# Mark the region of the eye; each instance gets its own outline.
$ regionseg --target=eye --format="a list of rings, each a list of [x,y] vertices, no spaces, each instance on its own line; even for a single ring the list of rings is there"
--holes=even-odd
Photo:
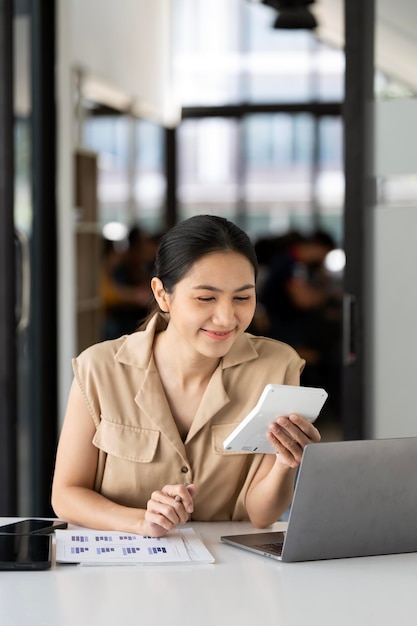
[[[197,300],[201,302],[211,302],[215,300],[216,299],[212,296],[205,297],[199,296],[201,297],[197,297]]]
[[[239,302],[249,301],[251,298],[251,296],[236,296],[234,299]]]

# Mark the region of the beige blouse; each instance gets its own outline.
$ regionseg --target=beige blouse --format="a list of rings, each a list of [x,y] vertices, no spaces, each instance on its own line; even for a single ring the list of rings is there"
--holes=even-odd
[[[290,346],[274,340],[246,334],[239,337],[229,353],[221,360],[208,385],[185,442],[182,441],[169,408],[154,360],[152,348],[158,316],[154,316],[146,330],[114,340],[99,343],[89,348],[73,361],[74,373],[96,428],[93,442],[99,451],[95,489],[113,501],[125,505],[144,509],[151,493],[167,484],[194,483],[197,489],[192,519],[203,521],[248,519],[244,504],[247,489],[262,460],[262,455],[223,451],[223,441],[255,405],[265,385],[269,383],[298,385],[304,362]]]

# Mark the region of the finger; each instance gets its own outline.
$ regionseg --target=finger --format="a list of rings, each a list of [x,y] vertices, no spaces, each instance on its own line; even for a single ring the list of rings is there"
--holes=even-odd
[[[191,496],[193,498],[195,497],[197,490],[197,489],[194,483],[192,483],[187,485],[187,490],[188,492]]]
[[[302,456],[305,446],[311,443],[320,441],[321,437],[319,431],[306,419],[296,414],[292,414],[288,417],[282,416],[278,417],[276,421],[269,426],[270,432],[275,439],[271,438],[270,440],[280,456],[280,461],[293,468],[295,462],[297,466],[301,463]]]
[[[279,444],[277,450],[281,453],[283,452],[282,448],[285,448],[285,457],[288,454],[294,458],[298,464],[300,463],[305,445],[311,442],[296,426],[292,426],[288,421],[288,418],[283,418],[282,422],[285,426],[285,428],[278,423],[273,423],[269,425],[270,432],[275,438],[277,445]]]
[[[320,433],[308,420],[296,414],[292,414],[288,417],[284,417],[282,416],[277,418],[276,423],[291,437],[304,447],[309,443],[320,441]]]
[[[185,511],[182,503],[175,501],[175,497],[158,491],[152,493],[151,498],[148,502],[147,507],[148,511],[164,517],[173,525],[177,525],[180,523],[184,523],[188,520],[188,515]],[[163,527],[167,528],[164,524]]]
[[[180,496],[182,501],[185,509],[188,513],[192,513],[194,509],[194,503],[193,498],[195,494],[196,490],[193,484],[184,483],[184,488],[185,489],[181,490]]]
[[[313,423],[300,415],[293,413],[288,418],[290,422],[295,425],[313,442],[319,442],[321,439],[321,435],[319,431]]]
[[[146,514],[145,515],[146,526],[147,530],[145,534],[151,537],[156,538],[162,537],[166,535],[168,531],[166,529],[159,525],[148,520]]]
[[[289,448],[278,440],[272,432],[267,433],[267,437],[272,444],[276,450],[277,454],[277,458],[281,464],[291,468],[297,468],[300,464],[302,456],[302,450],[297,445],[295,441],[293,444],[293,449]],[[295,448],[296,445],[299,449],[297,451]]]
[[[310,441],[306,435],[296,426],[291,424],[287,417],[281,421],[270,424],[269,429],[281,444],[297,454],[302,452],[304,448]]]
[[[160,537],[165,535],[175,527],[171,522],[164,517],[164,516],[150,510],[146,510],[145,515],[145,520],[147,525],[148,531],[149,536],[156,537]]]
[[[177,506],[181,504],[184,510],[187,514],[192,513],[194,509],[192,494],[195,492],[192,485],[185,484],[183,485],[167,485],[161,491],[173,499],[175,503],[175,507],[178,513],[181,511],[181,507]]]
[[[148,524],[152,527],[158,527],[158,529],[162,529],[164,534],[168,532],[173,529],[175,525],[161,513],[155,510],[148,508],[145,514],[145,519]],[[155,536],[152,532],[150,536]],[[158,535],[161,532],[158,530]]]

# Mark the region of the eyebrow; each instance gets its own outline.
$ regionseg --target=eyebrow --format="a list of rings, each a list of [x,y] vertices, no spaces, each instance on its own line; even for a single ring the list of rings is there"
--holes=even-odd
[[[193,289],[198,290],[205,290],[214,292],[218,293],[222,292],[222,290],[211,285],[207,285],[204,284],[193,287]],[[247,284],[242,286],[235,290],[235,293],[245,291],[251,289],[255,289],[255,285],[253,284]]]

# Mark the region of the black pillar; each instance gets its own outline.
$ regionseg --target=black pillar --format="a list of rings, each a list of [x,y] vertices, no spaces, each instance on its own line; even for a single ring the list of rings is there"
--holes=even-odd
[[[167,230],[172,227],[177,223],[178,217],[177,186],[177,132],[176,128],[165,128],[165,161],[166,183],[166,196],[165,219],[165,226]]]
[[[346,58],[344,120],[345,136],[345,174],[346,178],[344,227],[345,239],[344,246],[347,258],[344,287],[345,298],[344,315],[344,362],[342,404],[344,439],[359,439],[363,437],[365,428],[364,390],[365,368],[365,356],[363,330],[364,326],[365,286],[365,230],[368,208],[371,202],[370,168],[369,157],[373,150],[372,127],[370,117],[370,108],[373,98],[374,72],[374,50],[375,4],[374,0],[345,0],[345,24]]]
[[[32,317],[30,329],[30,339],[33,367],[42,373],[32,390],[33,420],[31,425],[33,458],[32,488],[33,492],[33,515],[50,515],[52,511],[50,503],[50,491],[55,457],[57,433],[57,239],[56,212],[56,160],[55,41],[55,0],[34,0],[32,18],[32,67],[33,85],[32,89],[33,113],[32,125],[33,133],[33,201],[34,213],[31,262],[32,270],[32,294],[39,294],[32,298]]]
[[[17,483],[16,374],[15,290],[14,220],[13,216],[14,196],[13,192],[14,184],[13,113],[13,0],[0,0],[0,516],[8,516],[17,515]]]

